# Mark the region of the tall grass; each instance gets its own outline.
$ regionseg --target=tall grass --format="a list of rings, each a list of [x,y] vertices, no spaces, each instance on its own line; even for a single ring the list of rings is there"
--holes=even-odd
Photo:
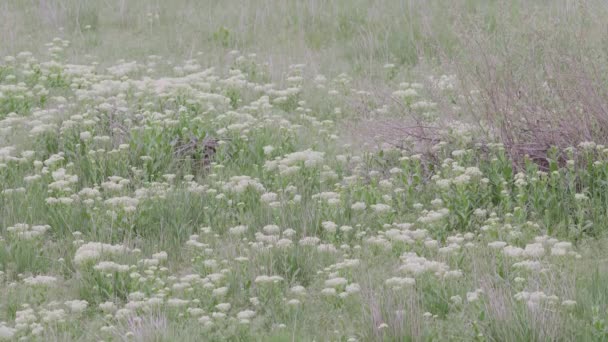
[[[606,340],[608,336],[608,289],[605,262],[608,207],[608,149],[605,145],[608,53],[606,32],[608,5],[602,1],[387,0],[283,1],[6,0],[0,3],[0,309],[0,336],[36,340],[273,341],[306,340],[369,341],[473,340],[486,341]]]

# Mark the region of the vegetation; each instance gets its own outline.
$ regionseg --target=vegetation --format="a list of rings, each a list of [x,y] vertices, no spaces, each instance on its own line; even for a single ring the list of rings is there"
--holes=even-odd
[[[450,1],[362,1],[177,1],[7,0],[0,8],[0,340],[167,341],[470,341],[608,341],[608,276],[607,269],[608,165],[605,22],[608,7],[603,1]]]

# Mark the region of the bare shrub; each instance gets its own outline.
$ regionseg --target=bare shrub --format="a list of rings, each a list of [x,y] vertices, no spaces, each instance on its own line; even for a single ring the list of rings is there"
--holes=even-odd
[[[459,78],[468,109],[479,121],[487,122],[493,127],[495,136],[503,143],[514,160],[519,162],[527,155],[541,164],[551,146],[562,147],[574,146],[583,141],[608,142],[608,85],[606,77],[608,52],[603,32],[605,28],[603,21],[608,10],[605,2],[588,1],[564,8],[553,7],[534,10],[527,16],[511,15],[507,8],[502,9],[496,23],[498,28],[490,34],[480,21],[462,18],[455,28],[459,33],[463,56],[445,62],[451,64]],[[554,15],[547,20],[546,15]]]

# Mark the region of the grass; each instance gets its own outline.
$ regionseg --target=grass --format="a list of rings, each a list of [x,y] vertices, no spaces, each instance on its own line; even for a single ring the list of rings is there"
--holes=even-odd
[[[7,1],[0,4],[0,280],[0,340],[208,341],[419,341],[426,340],[527,341],[565,340],[600,341],[608,339],[608,289],[605,277],[608,158],[605,136],[605,3],[598,1],[453,1],[449,7],[442,1],[315,1],[275,2],[137,1]]]

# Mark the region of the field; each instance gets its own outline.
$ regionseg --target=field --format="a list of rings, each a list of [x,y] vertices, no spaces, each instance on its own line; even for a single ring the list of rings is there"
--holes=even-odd
[[[0,341],[608,341],[608,25],[608,4],[603,1],[385,0],[286,1],[5,0],[0,3]]]

